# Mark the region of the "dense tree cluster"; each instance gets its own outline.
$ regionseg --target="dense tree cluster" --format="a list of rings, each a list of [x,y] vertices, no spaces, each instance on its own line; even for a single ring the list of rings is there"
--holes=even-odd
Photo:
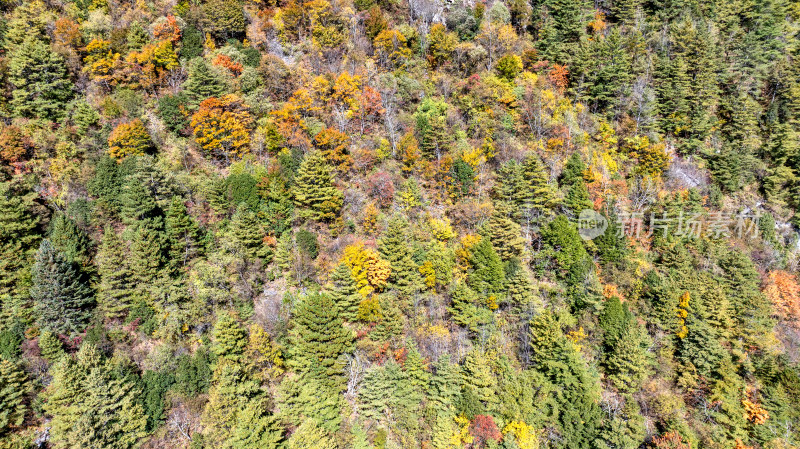
[[[478,2],[342,0],[177,0],[171,1],[35,0],[0,2],[0,303],[0,448],[451,449],[625,448],[772,449],[800,447],[800,9],[792,0],[491,0]],[[608,225],[588,237],[586,217]]]

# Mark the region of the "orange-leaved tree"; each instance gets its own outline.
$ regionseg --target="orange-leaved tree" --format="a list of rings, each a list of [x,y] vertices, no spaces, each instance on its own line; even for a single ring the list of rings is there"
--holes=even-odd
[[[796,322],[800,321],[800,286],[795,275],[783,270],[774,270],[768,276],[765,293],[774,305],[776,311],[781,319],[788,321]]]
[[[192,117],[190,124],[197,142],[208,155],[221,158],[229,161],[231,157],[241,157],[249,152],[250,135],[253,129],[254,121],[248,107],[238,95],[229,94],[219,98],[211,97],[201,102],[198,110]]]

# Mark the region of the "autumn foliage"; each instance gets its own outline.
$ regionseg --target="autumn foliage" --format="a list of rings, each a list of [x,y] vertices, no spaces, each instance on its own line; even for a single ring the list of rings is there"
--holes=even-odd
[[[193,115],[190,124],[196,141],[207,154],[222,159],[227,160],[240,157],[249,152],[249,138],[254,126],[253,119],[248,108],[239,96],[231,94],[218,98],[209,98],[200,103],[198,111]]]
[[[800,320],[800,284],[798,284],[797,276],[786,271],[780,270],[776,270],[769,273],[765,293],[772,302],[778,315],[784,320],[796,323]]]
[[[142,155],[149,151],[153,146],[149,135],[141,120],[137,119],[130,122],[120,124],[112,131],[108,139],[109,148],[108,152],[111,157],[120,160],[132,155]]]

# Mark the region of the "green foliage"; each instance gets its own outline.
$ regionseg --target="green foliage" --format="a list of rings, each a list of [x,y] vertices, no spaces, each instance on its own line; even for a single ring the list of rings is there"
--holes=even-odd
[[[166,404],[165,400],[167,392],[174,382],[174,374],[160,371],[145,371],[141,378],[141,385],[144,413],[147,418],[147,422],[146,431],[151,432],[157,429],[166,418],[165,408]]]
[[[125,256],[125,250],[124,245],[114,228],[107,227],[104,232],[102,241],[96,259],[100,281],[97,287],[97,299],[99,307],[107,318],[119,318],[125,315],[130,306],[133,287],[131,280],[131,273],[128,260]]]
[[[333,177],[331,168],[326,162],[323,156],[319,151],[307,155],[303,160],[295,178],[295,185],[292,191],[295,205],[298,209],[298,215],[303,218],[318,221],[332,221],[337,217],[343,205],[343,193],[333,185]]]
[[[32,272],[32,284],[30,294],[36,308],[40,327],[54,332],[66,334],[75,334],[84,330],[90,318],[94,304],[94,293],[70,261],[45,238],[40,245]]]
[[[180,133],[184,131],[189,125],[189,118],[186,110],[184,106],[188,101],[188,95],[183,92],[173,95],[166,95],[158,99],[157,111],[160,117],[168,128],[173,132]]]
[[[295,236],[295,241],[299,250],[310,257],[312,259],[316,259],[319,254],[319,250],[317,240],[317,236],[313,233],[305,229],[300,229]]]
[[[140,401],[141,392],[134,381],[112,360],[103,360],[101,355],[94,346],[86,344],[82,346],[76,356],[63,358],[53,369],[53,379],[48,387],[45,411],[51,418],[51,443],[55,448],[78,447],[101,447],[127,449],[139,447],[146,432],[147,419]]]
[[[4,357],[0,357],[0,435],[7,433],[10,426],[20,426],[23,422],[27,409],[26,396],[30,391],[30,387],[27,381],[25,373],[16,365]]]
[[[358,291],[356,283],[352,276],[352,270],[345,264],[338,264],[331,274],[329,283],[326,289],[326,294],[330,297],[340,310],[344,320],[350,322],[355,322],[358,311],[358,305],[362,298]]]
[[[32,213],[33,195],[20,192],[13,188],[11,183],[3,182],[0,186],[0,275],[0,295],[15,294],[23,293],[24,286],[29,274],[29,268],[41,237],[38,231],[39,217]]]
[[[481,238],[479,242],[469,249],[469,261],[472,269],[469,274],[468,279],[468,283],[472,289],[481,294],[486,295],[495,294],[501,292],[505,281],[505,275],[502,262],[489,239],[485,238]]]
[[[220,38],[225,38],[237,36],[244,33],[246,24],[243,5],[240,0],[227,1],[225,0],[210,0],[203,4],[204,22],[204,26],[210,31]]]
[[[11,107],[16,115],[29,118],[39,118],[51,120],[59,120],[64,114],[67,102],[73,97],[73,85],[69,79],[66,69],[66,64],[61,56],[51,51],[47,43],[43,42],[40,36],[29,35],[13,52],[9,57],[8,68],[8,79],[12,87]]]
[[[191,62],[188,79],[183,86],[183,91],[193,105],[197,105],[204,100],[211,97],[221,97],[227,90],[220,76],[201,58],[195,58]]]

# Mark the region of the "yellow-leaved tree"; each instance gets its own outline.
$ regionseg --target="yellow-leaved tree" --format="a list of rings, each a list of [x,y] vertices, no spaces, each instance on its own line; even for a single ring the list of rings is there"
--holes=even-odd
[[[108,139],[109,151],[109,155],[119,161],[128,156],[135,155],[143,155],[153,148],[153,145],[148,132],[140,119],[133,120],[133,121],[119,124],[110,134]]]
[[[371,248],[367,248],[363,243],[359,242],[348,246],[344,251],[341,262],[345,264],[351,269],[353,278],[356,282],[360,293],[362,297],[366,298],[376,291],[380,291],[387,285],[388,279],[391,273],[391,267],[389,262],[381,258],[377,251]]]

